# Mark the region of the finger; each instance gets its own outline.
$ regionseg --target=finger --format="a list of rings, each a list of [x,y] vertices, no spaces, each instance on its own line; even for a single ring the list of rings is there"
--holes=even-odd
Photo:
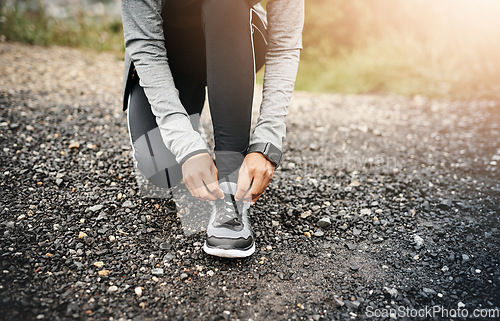
[[[219,187],[216,179],[210,170],[210,171],[205,172],[201,173],[201,178],[203,185],[201,193],[207,200],[212,201],[220,197],[215,195],[215,193],[218,193]]]
[[[213,201],[219,198],[224,197],[224,195],[218,184],[216,178],[212,175],[204,173],[201,179],[203,185],[200,189],[200,193],[204,200],[209,201]]]
[[[198,197],[195,194],[195,188],[194,186],[191,178],[185,178],[184,181],[184,183],[186,187],[190,193],[193,197]]]
[[[212,201],[218,198],[224,198],[224,194],[219,185],[217,179],[217,177],[216,173],[212,172],[210,173],[205,175],[204,180],[203,178],[205,185],[206,189],[210,192],[213,197]]]
[[[252,198],[251,189],[252,186],[255,179],[253,178],[251,182],[249,187],[245,193],[241,198],[241,200],[245,203],[250,202]]]
[[[204,182],[204,187],[202,191],[202,193],[204,197],[207,201],[213,201],[217,199],[219,198],[213,194],[210,189],[210,188],[214,188],[215,187],[210,187],[207,185],[205,181]]]
[[[200,189],[200,194],[203,200],[206,201],[212,201],[216,199],[217,199],[208,189],[206,185],[204,185],[203,188]]]
[[[203,182],[202,181],[203,185],[204,186],[200,187],[199,192],[201,199],[205,201],[212,201],[216,199],[217,199],[207,188],[206,184]]]
[[[217,181],[207,184],[206,185],[206,189],[209,191],[213,198],[212,200],[214,200],[220,198],[224,198],[224,196],[223,192],[220,188]]]
[[[224,198],[224,193],[221,189],[218,183],[218,171],[215,165],[212,160],[211,166],[209,167],[209,171],[204,172],[203,175],[203,180],[205,184],[205,187],[212,196],[210,200],[214,200],[218,198],[220,199]]]
[[[208,191],[206,188],[204,183],[201,177],[196,177],[193,181],[194,189],[193,193],[194,192],[193,196],[201,200],[205,201],[209,201],[211,196],[213,196]]]
[[[257,194],[259,195],[254,195],[252,196],[251,205],[255,204],[257,201],[262,195],[263,194]]]
[[[259,197],[263,194],[264,191],[267,187],[271,179],[270,175],[272,174],[268,171],[264,171],[264,172],[254,178],[250,192],[251,198],[253,203],[255,203]]]
[[[246,195],[250,188],[252,179],[249,174],[247,168],[246,170],[246,166],[241,168],[240,170],[237,185],[237,191],[235,195],[235,200],[239,201],[244,198],[245,194]]]
[[[248,194],[249,194],[248,196],[253,204],[254,203],[255,203],[260,196],[262,195],[263,191],[263,189],[259,186],[262,186],[262,183],[257,181],[254,178],[254,183],[256,187],[255,188],[253,184],[252,187]]]

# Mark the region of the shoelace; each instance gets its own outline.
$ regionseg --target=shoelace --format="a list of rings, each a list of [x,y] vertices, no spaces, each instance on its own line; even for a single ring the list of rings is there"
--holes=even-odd
[[[218,224],[235,225],[240,225],[242,220],[234,199],[234,196],[230,194],[225,194],[224,200],[216,200],[216,219],[215,219]]]

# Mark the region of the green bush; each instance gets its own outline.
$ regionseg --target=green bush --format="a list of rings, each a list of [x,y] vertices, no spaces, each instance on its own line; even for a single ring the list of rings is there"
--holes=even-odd
[[[9,41],[23,42],[38,45],[58,45],[80,47],[88,48],[100,51],[123,51],[123,34],[121,22],[107,18],[100,18],[87,16],[82,12],[71,19],[55,19],[45,14],[43,6],[38,5],[33,8],[26,5],[26,1],[19,0],[14,3],[14,7],[7,7],[4,1],[0,0],[0,34]]]
[[[422,94],[434,97],[453,98],[500,98],[500,18],[500,2],[492,0],[325,0],[306,0],[306,16],[303,38],[304,48],[296,87],[301,90],[352,93],[395,93],[407,95]],[[26,0],[16,0],[14,7],[7,8],[4,0],[0,0],[0,36],[10,41],[17,41],[40,45],[62,45],[123,52],[123,34],[121,22],[105,17],[90,17],[81,12],[72,19],[57,20],[47,16],[40,5],[27,10]]]

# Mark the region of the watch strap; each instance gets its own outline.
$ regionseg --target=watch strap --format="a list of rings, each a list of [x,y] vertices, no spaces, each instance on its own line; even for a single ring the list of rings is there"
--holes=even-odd
[[[254,143],[249,146],[247,150],[247,153],[258,152],[262,153],[266,158],[267,159],[277,167],[279,166],[282,156],[282,151],[274,145],[271,143]]]

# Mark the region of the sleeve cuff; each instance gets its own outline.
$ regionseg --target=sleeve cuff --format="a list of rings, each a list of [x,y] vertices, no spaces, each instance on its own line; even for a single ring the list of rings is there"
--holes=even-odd
[[[209,154],[209,151],[206,149],[199,149],[189,153],[183,157],[182,158],[179,162],[180,165],[182,166],[185,161],[191,157],[198,154],[205,153]]]

